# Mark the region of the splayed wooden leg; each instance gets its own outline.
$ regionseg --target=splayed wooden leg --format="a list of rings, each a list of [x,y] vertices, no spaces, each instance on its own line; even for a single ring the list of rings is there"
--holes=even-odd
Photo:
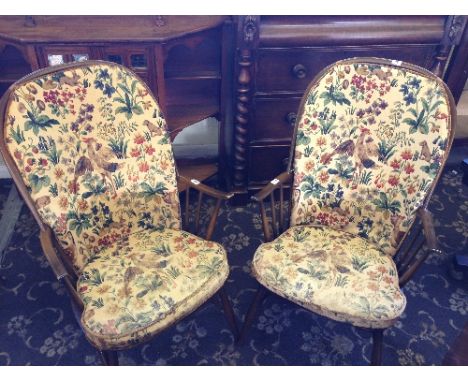
[[[99,351],[105,366],[119,366],[118,353],[117,351],[105,350]]]
[[[380,366],[382,362],[383,337],[383,329],[374,329],[372,335],[373,333],[373,343],[371,361],[371,365],[374,366]]]
[[[245,340],[246,334],[252,325],[255,318],[258,307],[267,295],[268,290],[261,285],[257,291],[257,292],[251,305],[250,306],[245,318],[244,322],[238,342],[239,346],[243,344]]]
[[[239,331],[236,320],[232,305],[227,294],[225,290],[225,287],[223,287],[219,290],[218,294],[221,300],[224,312],[227,320],[231,328],[231,330],[234,335],[236,341],[238,340],[239,336]]]

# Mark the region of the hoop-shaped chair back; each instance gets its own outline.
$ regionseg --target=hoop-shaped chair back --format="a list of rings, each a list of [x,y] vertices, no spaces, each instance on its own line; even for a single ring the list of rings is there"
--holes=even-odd
[[[175,167],[170,140],[166,130],[166,123],[157,102],[146,84],[129,70],[119,65],[100,61],[63,65],[35,72],[14,84],[3,98],[0,109],[3,123],[0,147],[13,177],[39,224],[50,225],[59,242],[71,258],[78,272],[97,251],[125,237],[132,227],[143,230],[150,228],[180,228],[180,216]]]
[[[291,225],[312,224],[325,225],[361,236],[379,247],[387,254],[394,255],[413,222],[417,208],[427,201],[444,164],[452,141],[455,110],[453,99],[446,85],[438,78],[427,70],[408,64],[381,59],[367,58],[357,58],[338,62],[323,70],[313,81],[304,95],[296,123],[295,142],[291,155],[294,174]]]

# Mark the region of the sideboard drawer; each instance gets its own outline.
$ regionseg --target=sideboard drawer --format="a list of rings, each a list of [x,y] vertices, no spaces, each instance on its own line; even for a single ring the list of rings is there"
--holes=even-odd
[[[379,46],[345,47],[285,48],[258,49],[257,77],[256,78],[257,92],[264,93],[288,91],[289,92],[303,92],[314,77],[328,65],[339,60],[348,58],[369,56],[386,58],[405,61],[425,67],[430,65],[434,49],[433,45],[414,44],[410,45]]]
[[[286,98],[255,98],[255,119],[254,117],[255,129],[252,131],[251,140],[255,142],[269,140],[275,140],[290,141],[293,132],[295,120],[300,102],[301,97],[290,97]]]

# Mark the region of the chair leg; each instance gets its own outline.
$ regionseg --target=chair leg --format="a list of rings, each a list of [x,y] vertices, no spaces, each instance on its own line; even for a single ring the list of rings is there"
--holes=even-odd
[[[119,366],[118,353],[117,351],[105,350],[99,350],[102,359],[105,366]]]
[[[232,305],[227,294],[225,290],[225,287],[222,287],[218,292],[219,297],[220,297],[224,312],[225,315],[229,325],[230,325],[232,332],[234,335],[235,341],[237,341],[239,337],[239,331]]]
[[[380,366],[382,362],[383,337],[383,329],[374,329],[372,333],[373,339],[373,343],[371,361],[371,365],[374,366]]]
[[[250,306],[245,318],[241,332],[238,342],[239,346],[243,344],[245,340],[246,334],[252,325],[256,315],[257,309],[266,296],[268,292],[266,288],[260,285],[258,290],[251,305]]]

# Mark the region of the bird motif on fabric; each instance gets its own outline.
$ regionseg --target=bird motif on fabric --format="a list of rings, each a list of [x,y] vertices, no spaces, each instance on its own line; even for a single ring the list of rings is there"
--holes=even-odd
[[[337,154],[345,154],[349,156],[353,155],[355,149],[355,145],[353,141],[352,140],[348,140],[344,142],[343,142],[334,149],[333,152],[326,154],[322,155],[320,162],[323,164],[327,164],[331,162],[332,157],[336,155]]]
[[[85,156],[81,156],[78,160],[75,166],[74,173],[74,183],[76,183],[79,177],[87,173],[87,172],[91,172],[93,171],[93,167],[91,162],[90,159]]]
[[[124,274],[124,293],[127,297],[131,295],[131,291],[130,284],[136,277],[137,276],[143,274],[143,272],[140,268],[131,266],[126,269],[126,270]]]
[[[168,260],[163,257],[161,260],[161,256],[157,256],[153,253],[139,252],[131,252],[128,256],[135,265],[136,266],[145,269],[161,269],[167,267]]]
[[[60,85],[64,85],[75,86],[79,84],[79,81],[81,77],[75,72],[77,71],[72,71],[72,77],[69,77],[62,73],[64,75],[60,77],[59,81]]]
[[[161,126],[157,126],[148,120],[145,120],[143,123],[150,131],[153,134],[157,136],[162,135],[163,135],[163,127],[161,123]]]
[[[51,199],[49,195],[45,195],[40,197],[35,201],[35,203],[37,208],[39,209],[43,208],[51,203]]]
[[[113,161],[116,157],[116,154],[110,148],[104,147],[96,141],[93,137],[82,139],[87,145],[87,149],[89,158],[89,162],[83,159],[81,163],[86,170],[91,171],[95,170],[100,172],[104,182],[108,181],[108,183],[112,189],[114,196],[116,195],[116,190],[112,179],[111,174],[118,170],[123,165]],[[78,167],[78,162],[76,167]]]
[[[373,137],[370,136],[366,138],[365,143],[367,148],[367,152],[370,157],[378,157],[379,155],[379,151],[378,146],[375,142]]]
[[[358,159],[358,167],[361,171],[364,168],[371,168],[376,164],[369,156],[367,149],[366,142],[365,144],[366,135],[370,134],[369,128],[363,128],[359,137],[356,143],[356,155]]]
[[[429,162],[431,161],[431,152],[428,145],[426,141],[422,141],[419,145],[421,146],[421,158],[426,161]]]
[[[322,261],[326,261],[327,257],[327,252],[323,250],[313,250],[309,252],[304,252],[300,254],[296,254],[291,257],[291,261],[294,263],[297,263],[305,258],[310,259],[312,259]]]

